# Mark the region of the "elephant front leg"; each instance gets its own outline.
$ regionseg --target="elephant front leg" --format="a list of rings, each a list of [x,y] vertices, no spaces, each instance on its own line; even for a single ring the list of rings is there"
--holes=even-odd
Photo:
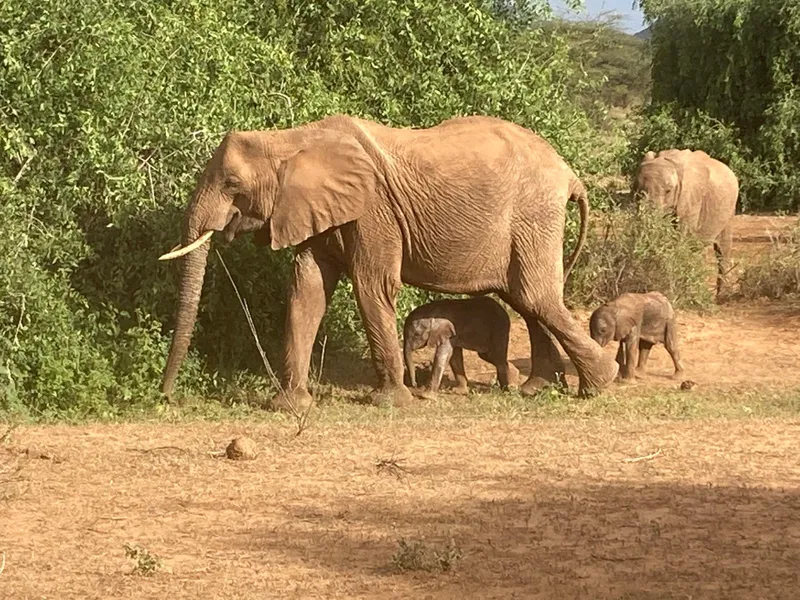
[[[433,394],[437,393],[440,387],[442,378],[445,371],[450,360],[453,355],[454,350],[449,340],[445,339],[437,346],[435,353],[430,386],[430,392]]]
[[[279,410],[287,410],[291,412],[306,410],[313,402],[308,390],[308,374],[313,346],[322,318],[334,291],[340,275],[340,271],[331,265],[316,258],[311,249],[306,249],[295,255],[293,276],[288,290],[284,352],[284,369],[282,381],[283,391],[278,393],[272,400],[272,408]]]
[[[623,380],[629,382],[635,379],[636,368],[639,361],[639,337],[638,332],[633,332],[624,338],[625,356],[625,364],[621,369],[621,376]]]
[[[729,274],[731,267],[732,239],[733,235],[732,226],[728,225],[719,235],[718,239],[714,242],[714,249],[717,261],[717,266],[718,272],[716,290],[717,296],[723,293],[726,287]]]
[[[356,298],[362,318],[379,382],[378,388],[371,394],[371,402],[377,405],[392,404],[396,406],[406,405],[411,399],[411,394],[403,381],[403,360],[397,333],[395,300],[401,286],[399,276],[395,278],[387,276],[361,275],[356,274],[353,278]]]

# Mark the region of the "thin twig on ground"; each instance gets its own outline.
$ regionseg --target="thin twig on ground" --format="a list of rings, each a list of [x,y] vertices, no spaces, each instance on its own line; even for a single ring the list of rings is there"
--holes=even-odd
[[[642,556],[620,557],[609,557],[595,554],[591,554],[591,557],[595,559],[600,560],[611,562],[621,562],[642,560],[646,557]]]
[[[401,458],[396,459],[393,457],[388,459],[378,459],[375,464],[377,472],[386,472],[394,476],[398,479],[402,479],[407,474],[411,472],[401,464],[405,460]]]
[[[257,348],[266,370],[273,384],[279,391],[297,422],[297,427],[296,436],[298,436],[305,430],[311,406],[301,412],[295,406],[290,396],[284,389],[271,366],[259,338],[250,312],[246,302],[241,295],[219,251],[215,249],[216,254],[220,261],[232,286],[245,315]]]
[[[643,456],[632,458],[627,458],[623,459],[623,462],[630,463],[634,463],[649,460],[655,458],[661,454],[661,447],[656,452]]]
[[[2,574],[5,568],[6,560],[6,555],[5,551],[3,551],[0,560],[0,574]]]
[[[174,446],[158,446],[160,447],[148,448],[129,448],[128,451],[132,452],[147,453],[151,453],[160,451],[165,450],[173,450],[177,451],[181,453],[187,453],[188,451],[186,449]]]

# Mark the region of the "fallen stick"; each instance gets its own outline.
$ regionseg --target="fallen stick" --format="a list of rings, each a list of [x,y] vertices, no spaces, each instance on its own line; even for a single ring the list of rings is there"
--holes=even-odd
[[[629,458],[623,459],[623,462],[630,463],[634,463],[652,459],[660,455],[661,453],[661,447],[657,451],[651,454],[634,458]]]

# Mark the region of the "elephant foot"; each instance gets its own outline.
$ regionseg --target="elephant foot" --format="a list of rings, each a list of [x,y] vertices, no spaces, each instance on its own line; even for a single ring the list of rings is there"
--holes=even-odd
[[[587,397],[595,395],[610,385],[616,378],[619,372],[619,365],[615,359],[611,357],[601,356],[595,367],[589,370],[585,369],[579,371],[579,384],[578,395],[581,397]]]
[[[299,413],[301,414],[307,411],[313,406],[314,402],[313,398],[309,392],[305,389],[297,389],[287,393],[280,392],[274,396],[270,403],[272,410],[279,412]]]
[[[467,384],[459,384],[461,385],[454,386],[450,391],[455,394],[461,395],[465,395],[469,394],[469,388]]]
[[[677,380],[683,380],[684,374],[685,376],[685,372],[684,370],[681,370],[674,372],[670,379]]]
[[[412,395],[409,389],[404,385],[378,389],[372,391],[369,396],[369,400],[372,405],[381,407],[390,406],[401,408],[409,405],[412,401]]]

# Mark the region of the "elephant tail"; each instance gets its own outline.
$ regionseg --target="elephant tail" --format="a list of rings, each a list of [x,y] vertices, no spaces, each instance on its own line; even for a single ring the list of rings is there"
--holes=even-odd
[[[577,243],[564,269],[564,281],[565,283],[571,271],[575,265],[586,240],[588,229],[588,221],[589,205],[588,196],[585,187],[580,181],[576,180],[569,199],[578,203],[581,223]]]

